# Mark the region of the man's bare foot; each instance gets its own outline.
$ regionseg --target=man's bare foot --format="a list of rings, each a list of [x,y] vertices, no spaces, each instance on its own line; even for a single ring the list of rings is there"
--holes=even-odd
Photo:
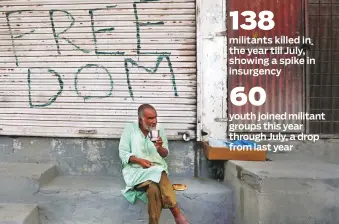
[[[176,218],[175,216],[175,220],[176,224],[189,224],[189,223],[186,219],[181,213],[180,216],[179,214]]]
[[[176,206],[170,209],[174,217],[176,224],[189,224],[189,223],[181,212],[178,206],[176,204]]]

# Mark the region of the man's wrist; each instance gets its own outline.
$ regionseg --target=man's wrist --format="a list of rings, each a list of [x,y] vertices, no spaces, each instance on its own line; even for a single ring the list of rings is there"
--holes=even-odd
[[[163,146],[161,146],[157,148],[158,153],[159,151],[163,151],[164,147],[163,149]]]
[[[139,164],[140,164],[141,160],[142,159],[135,157],[137,156],[131,156],[130,159],[130,163]]]
[[[162,157],[167,156],[168,152],[168,150],[162,146],[158,149],[157,150],[158,152]]]

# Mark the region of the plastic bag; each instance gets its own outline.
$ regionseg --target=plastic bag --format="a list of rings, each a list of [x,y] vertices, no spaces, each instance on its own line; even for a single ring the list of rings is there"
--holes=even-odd
[[[246,146],[246,148],[254,149],[257,148],[257,144],[255,142],[247,140],[236,140],[234,141],[229,142],[225,142],[226,147],[230,148],[232,143],[232,147],[241,146]]]
[[[212,147],[225,147],[230,148],[232,143],[232,147],[241,146],[246,146],[246,148],[253,149],[257,148],[257,144],[253,141],[245,140],[233,140],[235,141],[222,140],[211,137],[209,137],[209,139],[208,144]]]
[[[211,137],[209,137],[209,139],[208,144],[212,147],[226,147],[225,143],[224,142],[224,141]]]

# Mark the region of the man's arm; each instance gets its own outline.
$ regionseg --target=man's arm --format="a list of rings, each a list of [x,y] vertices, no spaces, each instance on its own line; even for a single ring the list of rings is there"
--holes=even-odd
[[[129,162],[132,163],[141,165],[144,168],[148,168],[152,166],[152,163],[150,161],[143,159],[138,158],[135,156],[130,156]]]
[[[131,132],[129,126],[127,125],[124,130],[121,136],[119,144],[119,156],[121,160],[123,165],[130,163],[138,164],[142,166],[144,168],[148,168],[153,165],[148,161],[143,159],[137,158],[132,151],[130,146],[131,140]]]
[[[163,144],[163,140],[162,142],[161,138],[156,142],[156,146],[157,150],[161,157],[167,157],[168,153],[168,150],[162,146]],[[160,146],[157,146],[158,145]]]
[[[125,129],[124,129],[120,139],[119,146],[119,156],[121,160],[123,165],[128,164],[130,161],[130,157],[133,156],[134,156],[130,147],[131,134],[130,127],[129,125],[126,125]]]
[[[139,164],[140,163],[140,159],[135,156],[130,156],[129,161],[130,163]]]
[[[165,133],[164,129],[160,128],[160,137],[157,141],[155,145],[156,148],[158,152],[161,157],[167,157],[169,152],[168,147],[168,142],[167,137]]]

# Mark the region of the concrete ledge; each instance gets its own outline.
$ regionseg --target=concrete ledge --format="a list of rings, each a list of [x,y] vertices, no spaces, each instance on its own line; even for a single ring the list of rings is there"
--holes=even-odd
[[[115,194],[120,194],[120,190],[124,188],[124,183],[122,177],[111,177],[111,178],[103,176],[57,176],[52,181],[47,184],[42,186],[39,190],[39,192],[49,194],[57,194],[61,195],[64,194],[68,196],[74,195],[75,196],[79,196],[79,192],[88,192],[92,194],[96,194],[100,193],[102,194],[106,193]]]
[[[56,178],[51,182],[40,189],[39,193],[35,195],[39,205],[42,223],[55,224],[70,222],[75,224],[86,223],[106,223],[125,224],[148,223],[147,205],[139,200],[135,205],[131,205],[121,194],[121,190],[125,185],[121,179],[117,179],[104,177],[82,176],[62,176]],[[185,183],[189,188],[185,191],[177,191],[177,198],[178,204],[191,223],[198,224],[204,224],[208,223],[219,224],[233,224],[233,207],[232,194],[231,190],[221,183],[211,180],[200,179],[176,178],[171,177],[172,183]],[[161,224],[170,224],[174,223],[172,216],[167,208],[162,211]]]
[[[39,213],[37,205],[23,204],[0,204],[0,223],[3,224],[40,224],[39,217]]]
[[[255,162],[235,161],[228,161],[225,166],[225,182],[230,183],[234,190],[236,206],[236,223],[243,224],[273,224],[277,223],[286,224],[324,224],[337,223],[339,219],[339,166],[318,161],[311,162],[303,160],[280,160],[278,161]]]
[[[17,197],[36,193],[41,185],[45,184],[52,180],[56,175],[56,166],[49,164],[21,163],[8,163],[0,162],[0,180],[1,178],[0,187],[0,195],[13,195]]]
[[[228,167],[239,179],[250,186],[255,190],[261,193],[269,193],[290,191],[303,193],[307,191],[317,190],[316,186],[320,184],[324,184],[336,190],[339,186],[339,165],[330,164],[319,161],[314,161],[311,163],[307,161],[295,161],[283,160],[281,161],[271,161],[254,163],[250,163],[242,161],[231,161]]]

